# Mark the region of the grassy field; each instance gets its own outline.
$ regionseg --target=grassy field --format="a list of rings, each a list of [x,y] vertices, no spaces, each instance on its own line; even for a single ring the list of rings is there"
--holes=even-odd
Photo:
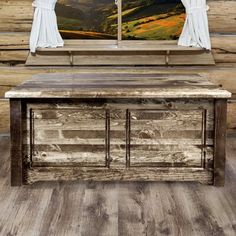
[[[127,40],[131,39],[140,40],[162,40],[177,39],[181,33],[185,18],[184,8],[179,0],[123,0],[122,17],[122,38]],[[89,1],[84,1],[84,3],[80,5],[66,4],[65,5],[61,4],[57,11],[59,28],[63,38],[68,39],[116,39],[118,26],[117,25],[117,10],[114,6],[114,2],[110,0],[91,0]],[[63,0],[68,2],[71,0]]]
[[[103,33],[88,31],[70,30],[60,30],[60,32],[63,38],[68,39],[115,39],[118,37],[115,35],[107,34]]]
[[[177,39],[181,33],[185,18],[185,15],[186,14],[182,13],[178,15],[170,15],[164,14],[148,17],[142,18],[137,20],[126,22],[122,24],[122,30],[123,38],[126,39],[137,39],[156,40],[160,40]]]

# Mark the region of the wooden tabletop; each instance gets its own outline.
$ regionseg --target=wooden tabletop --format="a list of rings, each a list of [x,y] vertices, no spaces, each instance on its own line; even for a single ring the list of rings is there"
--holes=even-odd
[[[39,74],[15,88],[9,91],[5,95],[6,98],[97,98],[95,97],[102,98],[231,98],[231,93],[215,85],[214,85],[205,78],[197,74],[168,74],[148,73],[144,74],[136,73],[124,73],[119,73],[61,73]]]

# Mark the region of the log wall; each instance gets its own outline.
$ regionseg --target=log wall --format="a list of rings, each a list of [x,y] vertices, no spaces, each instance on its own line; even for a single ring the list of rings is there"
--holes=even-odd
[[[4,93],[11,88],[28,79],[34,74],[41,73],[59,72],[84,71],[89,69],[74,67],[75,68],[65,67],[25,67],[24,65],[29,52],[29,33],[31,28],[33,12],[31,4],[33,0],[1,0],[0,3],[0,133],[9,133],[9,109],[8,100],[4,99]],[[236,130],[236,79],[236,16],[236,0],[208,0],[208,5],[211,7],[208,13],[210,30],[213,49],[213,54],[216,62],[216,66],[206,67],[174,67],[168,68],[169,72],[174,73],[178,71],[184,73],[195,72],[207,75],[215,83],[224,87],[233,93],[233,97],[228,106],[228,128],[231,130]],[[159,67],[154,70],[161,72],[166,71],[166,67]],[[119,73],[119,68],[115,69]],[[144,71],[141,67],[140,72]],[[153,67],[148,70],[151,71]]]

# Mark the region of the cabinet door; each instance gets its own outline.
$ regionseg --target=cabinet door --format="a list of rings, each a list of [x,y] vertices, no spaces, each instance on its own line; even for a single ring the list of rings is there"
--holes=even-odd
[[[109,147],[108,132],[108,113],[106,110],[86,107],[84,108],[80,105],[77,107],[76,105],[72,106],[60,105],[60,107],[52,107],[45,105],[39,106],[34,105],[28,109],[28,123],[26,143],[25,142],[28,153],[29,160],[33,166],[80,166],[85,167],[89,166],[98,167],[104,167],[108,166],[108,151]]]
[[[147,110],[127,110],[127,158],[128,166],[133,167],[154,167],[183,167],[204,168],[207,156],[212,157],[212,144],[213,127],[208,125],[207,110],[203,109],[173,110]],[[210,130],[205,129],[207,126]]]

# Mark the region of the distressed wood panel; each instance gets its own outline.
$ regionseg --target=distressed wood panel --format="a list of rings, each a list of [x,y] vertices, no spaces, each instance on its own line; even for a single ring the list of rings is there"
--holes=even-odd
[[[106,76],[97,73],[85,74],[81,73],[75,74],[57,74],[41,75],[37,76],[6,93],[6,98],[15,98],[19,97],[30,98],[104,98],[164,98],[222,98],[220,97],[231,98],[231,93],[207,81],[205,77],[197,74],[187,75],[181,75],[167,74],[164,76],[160,74],[153,74],[151,80],[155,79],[155,83],[150,83],[150,74],[142,74],[143,82],[140,84],[129,84],[129,80],[131,79],[135,82],[138,80],[136,75],[131,73],[127,74],[106,74]],[[89,81],[85,84],[81,84],[79,80],[85,80],[87,77],[99,79],[103,80],[103,76],[110,78],[111,83],[101,84],[96,82],[98,80]],[[40,79],[45,79],[41,84],[34,84]],[[64,80],[64,85],[57,84],[58,80]],[[123,81],[123,83],[115,84],[121,80]],[[122,80],[123,77],[127,77],[127,79]],[[69,81],[73,79],[73,83]]]
[[[13,50],[29,49],[29,36],[30,36],[28,32],[27,33],[23,32],[0,32],[0,50],[7,50],[7,49],[11,50],[15,49]]]
[[[22,116],[23,108],[21,100],[14,100],[14,99],[10,101],[10,111],[11,113],[10,118],[11,138],[11,185],[14,186],[21,186],[24,181],[24,170],[25,168],[23,163],[22,152],[23,135],[22,134]]]
[[[236,117],[235,119],[236,115],[236,101],[231,101],[233,102],[229,102],[227,108],[227,128],[230,129],[232,129],[230,130],[236,132]]]
[[[62,168],[64,169],[53,167],[39,167],[37,168],[32,168],[27,171],[27,183],[30,184],[34,183],[38,181],[73,180],[83,179],[83,180],[106,181],[121,181],[127,179],[131,181],[164,181],[176,181],[177,179],[180,181],[196,181],[200,182],[204,184],[212,184],[212,179],[213,175],[211,171],[205,171],[196,169],[186,168],[183,169],[179,168],[168,169],[148,168],[138,168],[138,170],[134,168],[128,170],[124,169],[115,168],[113,167],[112,171],[105,168],[95,168],[97,169],[89,168]],[[158,171],[158,175],[156,174]]]
[[[3,62],[8,62],[12,64],[23,63],[25,62],[27,58],[29,53],[28,50],[7,50],[1,51],[0,49],[0,61]]]
[[[234,32],[235,34],[236,30],[236,21],[235,17],[236,13],[236,2],[233,0],[232,2],[231,0],[227,1],[219,0],[221,1],[212,0],[210,1],[208,0],[207,3],[209,5],[210,9],[208,13],[210,32],[232,33]]]
[[[225,182],[225,168],[226,152],[225,148],[226,142],[226,126],[227,104],[227,100],[223,99],[219,99],[221,100],[216,100],[215,105],[215,135],[214,156],[214,185],[217,186],[223,186]]]
[[[21,32],[29,32],[31,28],[32,22],[33,13],[32,2],[31,0],[2,0],[0,4],[0,31],[3,31],[7,32],[11,31],[12,32],[16,31]]]
[[[85,47],[77,48],[77,52],[70,54],[70,49],[64,48],[62,49],[66,52],[61,52],[60,49],[54,49],[53,51],[50,49],[44,49],[44,51],[40,51],[35,54],[29,54],[26,63],[27,66],[54,66],[52,65],[61,66],[61,65],[68,66],[81,66],[112,65],[116,66],[121,65],[129,66],[140,65],[181,65],[214,65],[215,63],[214,59],[211,52],[200,51],[195,53],[194,50],[196,49],[188,48],[189,52],[182,53],[182,50],[188,50],[185,48],[179,48],[177,45],[176,47],[180,52],[170,52],[170,55],[166,56],[165,53],[158,51],[154,51],[159,48],[168,51],[164,45],[158,45],[155,50],[148,48],[147,44],[145,49],[145,46],[142,52],[139,47],[131,49],[127,52],[124,48],[118,48],[114,51],[109,48],[111,47],[104,48],[102,52],[96,50],[92,51],[89,48],[87,52],[84,48]],[[84,52],[79,52],[82,50]]]
[[[58,162],[63,163],[67,163],[71,162],[83,166],[106,166],[107,156],[107,141],[106,134],[107,136],[106,111],[104,110],[91,110],[75,108],[75,110],[53,109],[55,110],[44,110],[28,109],[27,116],[33,116],[28,119],[26,130],[28,131],[25,135],[24,143],[29,145],[27,149],[25,149],[25,155],[29,156],[32,155],[32,161],[34,166],[39,162],[48,162],[53,163]],[[39,127],[38,126],[38,120],[46,126],[50,127],[50,119],[58,118],[59,122],[69,122],[73,124],[74,130],[45,130]],[[72,148],[66,152],[62,152],[58,146],[62,144],[72,144],[77,147],[76,150],[72,149]],[[86,131],[80,129],[80,122],[87,122],[90,126]],[[42,150],[37,147],[42,147],[42,145],[49,145],[52,147],[50,151]],[[99,125],[96,124],[97,119],[104,121],[99,123]],[[95,150],[94,146],[99,146],[99,150]],[[92,130],[95,123],[97,130]],[[86,145],[86,150],[82,147]],[[30,129],[32,133],[29,133]]]
[[[196,167],[201,167],[205,164],[203,147],[208,139],[213,139],[213,132],[208,133],[205,121],[207,114],[202,110],[166,110],[162,111],[152,110],[129,110],[128,116],[129,122],[129,135],[128,139],[129,145],[129,165],[134,166],[158,166],[163,163],[167,166],[186,166],[191,165]],[[175,150],[175,146],[173,144],[173,150],[169,153],[158,155],[157,153],[150,151],[153,144],[160,143],[165,140],[168,146],[170,138],[176,140],[181,144],[184,139],[189,148],[189,152],[182,152]],[[178,121],[186,124],[182,130],[177,126],[162,126],[158,123],[159,119],[169,124],[173,121]],[[195,124],[195,130],[185,130],[189,123]],[[197,148],[199,152],[192,152],[192,148]],[[139,127],[138,131],[134,131],[132,127]],[[199,142],[199,147],[195,147],[195,142]],[[138,122],[143,120],[148,120],[144,123]],[[211,120],[211,121],[213,125],[213,120]]]
[[[147,145],[146,147],[142,145],[131,145],[131,149],[130,166],[133,167],[155,167],[153,166],[160,167],[185,167],[189,168],[189,167],[213,169],[213,147],[208,147],[204,149],[205,153],[203,153],[201,145],[177,145],[179,144],[173,145]]]
[[[136,135],[143,131],[145,125],[150,124],[149,129],[153,129],[155,134],[155,138],[145,136],[141,144],[139,140],[135,141],[135,150],[131,150],[137,160],[142,159],[146,154],[146,146],[150,153],[146,161],[150,163],[155,159],[161,166],[170,165],[171,158],[175,156],[177,152],[188,156],[186,161],[182,159],[175,165],[186,166],[198,162],[199,165],[202,154],[201,149],[202,109],[206,109],[209,111],[206,119],[207,139],[207,144],[213,145],[212,137],[213,123],[214,116],[213,101],[199,100],[180,101],[162,100],[153,100],[149,99],[137,101],[119,99],[115,100],[111,99],[106,99],[97,104],[91,100],[78,102],[68,103],[58,100],[57,103],[33,103],[28,105],[28,110],[33,109],[34,113],[34,149],[37,154],[34,158],[38,165],[44,166],[51,165],[65,166],[82,165],[88,160],[97,160],[92,163],[104,163],[104,126],[105,114],[101,111],[109,108],[110,112],[110,155],[112,159],[111,166],[124,165],[126,153],[125,149],[126,141],[126,115],[125,111],[127,107],[133,109],[147,108],[154,109],[169,109],[174,111],[172,113],[162,112],[158,116],[148,113],[136,114],[132,114],[132,132]],[[191,145],[191,150],[194,149],[189,156],[186,148],[182,144]],[[30,128],[28,123],[28,127],[24,127],[25,133],[29,138],[29,132],[25,131]],[[209,163],[212,159],[212,154],[207,157]],[[96,151],[102,159],[99,160],[96,156]],[[28,145],[30,141],[28,137],[25,141]],[[200,109],[200,112],[191,109]],[[82,108],[83,112],[77,111]],[[182,111],[174,109],[185,109]],[[29,112],[28,114],[28,121],[29,123]],[[101,110],[97,113],[97,109]],[[157,141],[154,140],[158,137]]]
[[[213,83],[226,89],[236,95],[236,84],[235,75],[236,71],[235,66],[229,67],[221,67],[216,66],[212,67],[188,67],[188,71],[185,67],[169,67],[167,72],[165,67],[161,67],[157,68],[149,67],[142,68],[142,67],[137,68],[133,67],[126,68],[122,67],[107,68],[102,67],[102,68],[97,67],[93,68],[83,68],[55,67],[8,67],[4,66],[0,68],[0,97],[4,97],[4,93],[10,89],[20,84],[25,81],[30,79],[32,76],[43,73],[78,73],[78,72],[86,74],[87,73],[95,72],[103,74],[108,72],[113,73],[117,73],[121,74],[121,69],[123,73],[128,73],[145,74],[149,73],[170,74],[186,74],[184,75],[200,73],[200,74],[205,76]]]
[[[213,35],[211,36],[212,50],[213,56],[216,63],[235,63],[236,61],[236,36],[234,35]]]
[[[9,133],[10,129],[10,112],[9,101],[5,99],[0,99],[0,134],[4,134]]]

